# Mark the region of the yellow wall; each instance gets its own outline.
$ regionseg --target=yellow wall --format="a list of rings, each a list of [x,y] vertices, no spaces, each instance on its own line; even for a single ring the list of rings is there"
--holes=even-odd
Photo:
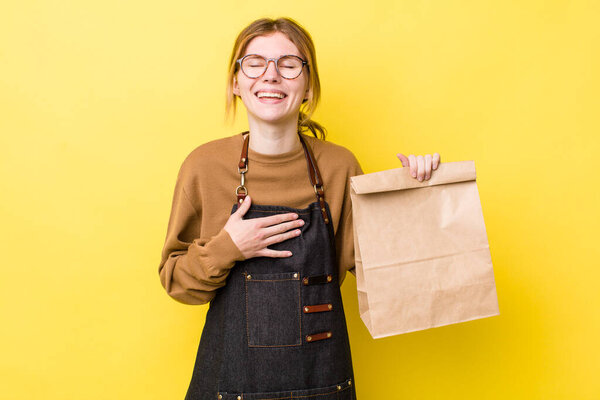
[[[0,153],[2,258],[0,280],[0,399],[182,399],[187,389],[207,306],[184,306],[168,298],[160,284],[157,272],[176,174],[182,160],[196,145],[246,128],[243,111],[233,126],[223,124],[225,69],[234,38],[241,28],[257,17],[289,15],[305,25],[316,42],[324,98],[315,118],[329,128],[330,140],[353,150],[367,173],[401,166],[394,153],[440,153],[443,161],[476,160],[479,188],[495,271],[501,316],[373,341],[359,318],[354,277],[349,275],[343,286],[359,399],[599,399],[600,318],[598,229],[600,200],[597,170],[600,51],[600,3],[592,1],[297,1],[228,2],[224,5],[194,1],[4,1],[0,6]]]

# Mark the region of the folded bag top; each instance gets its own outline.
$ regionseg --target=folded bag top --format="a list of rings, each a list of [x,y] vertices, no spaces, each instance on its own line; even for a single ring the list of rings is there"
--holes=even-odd
[[[351,177],[351,184],[353,189],[356,194],[363,194],[417,188],[466,181],[471,181],[476,179],[476,174],[474,161],[458,161],[460,162],[440,163],[436,170],[432,170],[432,174],[429,180],[425,180],[420,182],[409,175],[409,168],[398,168]]]

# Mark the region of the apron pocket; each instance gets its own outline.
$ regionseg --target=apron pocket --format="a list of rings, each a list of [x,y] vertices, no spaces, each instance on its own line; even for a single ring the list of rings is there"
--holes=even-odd
[[[300,276],[299,272],[293,272],[262,274],[257,274],[245,272],[246,306],[246,315],[248,347],[273,347],[298,346],[302,344],[301,319]]]

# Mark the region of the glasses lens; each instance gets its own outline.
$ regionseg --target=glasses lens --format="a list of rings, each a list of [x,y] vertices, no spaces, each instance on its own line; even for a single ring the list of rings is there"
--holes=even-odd
[[[280,73],[283,78],[291,79],[297,77],[301,73],[303,64],[301,59],[297,57],[293,56],[286,56],[279,59],[278,64],[278,68]]]
[[[243,59],[241,64],[242,70],[244,74],[251,78],[255,78],[261,75],[265,71],[266,67],[266,61],[263,57],[259,56],[249,56]]]

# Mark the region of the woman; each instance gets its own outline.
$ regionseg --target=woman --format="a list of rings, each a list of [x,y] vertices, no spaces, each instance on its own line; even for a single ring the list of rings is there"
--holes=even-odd
[[[230,62],[227,93],[227,110],[234,109],[239,96],[247,110],[250,131],[200,145],[185,158],[178,175],[166,240],[159,269],[161,281],[170,296],[186,305],[210,303],[193,373],[186,399],[258,399],[297,398],[319,400],[356,398],[350,350],[340,290],[346,271],[353,271],[354,261],[349,177],[363,173],[353,154],[343,147],[324,141],[324,129],[310,118],[319,99],[320,89],[314,46],[308,33],[292,19],[259,19],[244,29],[236,40]],[[437,168],[439,156],[399,156],[404,166],[409,166],[417,179],[429,179],[432,170]]]

